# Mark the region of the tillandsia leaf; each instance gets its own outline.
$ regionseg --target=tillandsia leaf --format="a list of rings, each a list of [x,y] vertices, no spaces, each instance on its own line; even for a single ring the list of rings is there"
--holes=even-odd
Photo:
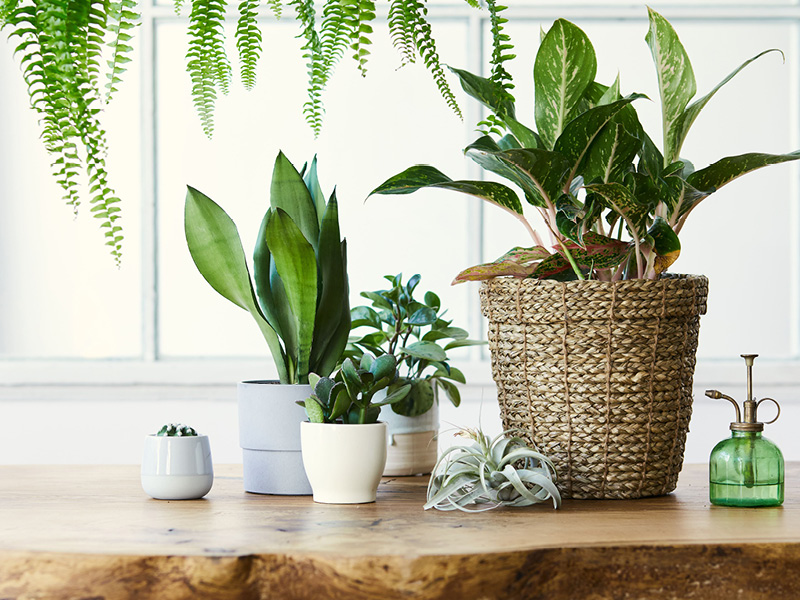
[[[315,252],[317,252],[320,234],[320,222],[317,216],[317,209],[308,188],[300,174],[283,153],[280,151],[275,161],[270,189],[270,206],[284,210],[300,230]]]
[[[549,30],[541,44],[534,63],[535,106],[535,119],[538,131],[546,148],[553,149],[555,143],[570,120],[574,108],[582,97],[588,85],[594,81],[596,70],[596,57],[592,44],[582,30],[566,20],[558,19]]]
[[[555,143],[554,150],[567,158],[571,166],[567,179],[568,183],[575,177],[582,162],[594,140],[607,124],[622,110],[634,100],[647,97],[642,94],[634,93],[618,101],[590,109],[572,120],[564,128]]]
[[[303,379],[308,377],[316,314],[317,284],[317,265],[314,249],[289,215],[280,208],[272,208],[273,213],[266,226],[266,239],[274,260],[277,271],[283,283],[288,301],[295,321],[297,333],[297,366],[300,383],[304,383]]]
[[[657,74],[662,107],[662,129],[664,144],[664,164],[670,164],[679,158],[679,146],[678,138],[681,118],[687,105],[696,93],[696,82],[691,63],[685,50],[671,24],[660,14],[648,7],[650,27],[645,39],[651,51]]]
[[[424,165],[417,165],[389,179],[369,194],[408,194],[426,188],[436,188],[453,190],[477,197],[521,215],[523,211],[521,203],[515,192],[506,186],[495,182],[479,181],[454,181],[432,166]]]
[[[626,256],[630,247],[628,243],[590,231],[583,234],[583,245],[569,243],[565,244],[577,263],[582,266],[599,269],[616,267]]]
[[[800,159],[800,150],[791,153],[775,155],[774,154],[750,153],[735,156],[725,157],[703,169],[693,172],[686,181],[699,191],[713,192],[733,180],[745,174],[766,166]]]
[[[654,262],[654,276],[658,275],[667,269],[678,259],[681,249],[681,245],[678,236],[669,224],[661,217],[656,217],[653,224],[648,230],[647,235],[653,239],[653,248],[657,255]]]
[[[320,230],[317,259],[319,271],[319,284],[321,288],[317,296],[318,304],[314,326],[313,343],[310,360],[311,367],[317,372],[327,375],[334,370],[345,347],[350,329],[349,287],[346,266],[346,244],[340,238],[337,198],[334,191],[329,199]]]
[[[713,96],[742,70],[747,66],[759,58],[771,52],[778,52],[781,56],[785,58],[782,51],[778,49],[769,49],[760,53],[741,64],[706,95],[698,99],[686,108],[674,124],[674,131],[673,138],[675,146],[674,153],[674,157],[678,157],[689,130],[701,111]]]
[[[253,316],[270,348],[281,382],[286,383],[296,383],[290,379],[286,364],[286,357],[277,335],[261,313],[255,295],[241,242],[235,225],[222,208],[205,195],[188,186],[185,207],[185,234],[189,251],[200,273],[213,288],[224,297],[247,311]]]

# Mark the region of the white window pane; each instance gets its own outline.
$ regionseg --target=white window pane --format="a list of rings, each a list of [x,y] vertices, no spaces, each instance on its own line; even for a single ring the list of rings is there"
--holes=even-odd
[[[347,238],[352,303],[362,303],[356,292],[384,287],[381,276],[388,273],[423,274],[423,289],[435,289],[450,308],[450,316],[466,324],[470,289],[448,287],[467,250],[467,213],[464,198],[443,193],[402,197],[375,197],[364,203],[367,194],[385,179],[415,163],[431,162],[455,178],[465,176],[465,165],[459,152],[465,142],[463,125],[447,107],[421,64],[395,70],[401,61],[382,27],[378,25],[366,79],[360,76],[348,56],[341,62],[325,98],[328,112],[322,134],[316,142],[302,116],[306,78],[295,28],[282,23],[265,28],[265,54],[283,54],[283,65],[262,64],[256,89],[248,94],[236,83],[229,97],[220,100],[217,113],[218,130],[212,142],[204,139],[190,102],[184,66],[185,28],[171,24],[158,27],[159,68],[157,78],[158,153],[160,350],[164,356],[235,355],[264,355],[267,347],[248,315],[217,295],[199,276],[184,245],[182,218],[186,183],[198,188],[223,206],[238,225],[248,256],[268,202],[269,179],[276,154],[281,148],[297,167],[317,153],[323,189],[328,193],[336,185],[343,233]],[[440,23],[435,25],[442,52],[458,63],[465,62],[465,27]]]
[[[122,223],[125,237],[122,269],[118,270],[104,243],[105,239],[97,219],[92,218],[86,184],[81,189],[83,203],[77,220],[61,198],[62,193],[51,174],[50,158],[43,149],[36,115],[29,107],[28,94],[10,44],[4,36],[0,44],[0,84],[3,102],[0,116],[0,282],[0,358],[56,357],[81,358],[139,356],[141,352],[140,188],[138,62],[133,63],[117,98],[113,101],[104,117],[111,149],[107,163],[111,184],[123,200]]]
[[[707,274],[710,280],[709,314],[702,319],[699,356],[706,358],[731,358],[742,352],[761,352],[771,358],[791,357],[797,350],[794,346],[797,308],[795,294],[798,265],[792,249],[798,226],[793,206],[798,204],[795,165],[777,165],[746,176],[705,200],[692,214],[681,234],[682,255],[671,271]],[[698,84],[698,95],[704,95],[740,64],[766,48],[780,47],[787,55],[786,65],[777,54],[762,57],[725,86],[703,110],[688,136],[682,152],[699,169],[725,156],[751,152],[781,153],[796,150],[796,70],[798,62],[795,25],[791,22],[715,23],[674,20],[675,27],[691,59]],[[643,92],[654,101],[638,100],[635,105],[645,128],[660,147],[661,143],[660,104],[652,58],[643,37],[647,30],[646,20],[618,22],[574,20],[592,41],[598,56],[598,81],[608,84],[620,73],[622,93]],[[552,23],[512,22],[508,28],[518,57],[512,67],[519,118],[525,123],[533,123],[532,65],[539,39],[539,26]],[[505,214],[486,209],[485,254],[494,259],[514,244],[528,244],[524,230]],[[543,234],[547,229],[537,221],[537,229]],[[509,231],[515,232],[514,241],[509,241]]]

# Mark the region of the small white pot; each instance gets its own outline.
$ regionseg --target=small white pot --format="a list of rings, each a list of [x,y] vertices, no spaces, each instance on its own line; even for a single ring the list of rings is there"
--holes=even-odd
[[[411,417],[400,415],[394,412],[390,406],[383,407],[380,417],[382,421],[386,422],[388,427],[387,448],[387,459],[384,471],[384,476],[405,476],[429,474],[434,467],[438,457],[438,445],[436,437],[439,429],[439,404],[435,401],[431,409],[422,415]]]
[[[314,502],[336,504],[370,503],[376,501],[376,492],[386,462],[386,424],[381,422],[372,424],[331,424],[303,422],[301,426],[301,439],[303,463],[312,488]]]
[[[153,498],[168,500],[184,500],[201,498],[209,492],[213,483],[213,468],[209,441],[206,435],[190,436],[167,436],[147,435],[145,439],[141,471],[141,480],[144,491]]]

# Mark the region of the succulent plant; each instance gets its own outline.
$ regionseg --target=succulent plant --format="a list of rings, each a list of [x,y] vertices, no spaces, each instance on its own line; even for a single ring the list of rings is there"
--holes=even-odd
[[[298,403],[304,407],[310,422],[321,423],[367,424],[377,422],[382,406],[400,401],[410,392],[411,384],[404,384],[388,393],[386,397],[377,402],[373,401],[376,393],[388,387],[398,379],[396,358],[388,353],[376,358],[369,354],[363,354],[357,367],[351,358],[346,359],[333,377],[319,377],[313,373],[309,378],[314,391],[311,397]]]
[[[474,443],[468,446],[453,446],[442,454],[432,472],[428,487],[425,509],[435,508],[439,510],[459,510],[467,512],[480,512],[503,506],[526,506],[550,500],[556,509],[560,507],[561,498],[555,483],[555,467],[547,457],[530,447],[519,437],[509,437],[507,431],[490,440],[481,430],[462,429],[459,434],[471,438]]]
[[[522,202],[514,189],[496,181],[455,181],[430,165],[416,165],[382,183],[372,194],[406,194],[425,188],[448,189],[481,198],[517,217],[533,240],[533,247],[516,247],[493,262],[462,270],[453,283],[504,276],[565,280],[590,278],[607,281],[657,277],[679,257],[681,245],[678,236],[689,215],[706,197],[740,176],[765,166],[800,159],[800,151],[783,154],[750,153],[727,157],[699,170],[679,154],[691,126],[711,98],[747,65],[776,49],[764,51],[744,62],[707,94],[695,99],[696,83],[690,59],[669,21],[649,8],[650,28],[646,38],[656,68],[661,99],[663,148],[658,149],[639,121],[633,102],[645,96],[635,93],[622,97],[619,78],[609,86],[595,81],[597,67],[595,51],[585,32],[570,22],[559,18],[543,37],[533,65],[535,130],[517,121],[514,99],[497,82],[454,68],[465,91],[490,109],[489,131],[465,149],[465,153],[487,171],[505,178],[523,193],[525,199],[541,217],[548,229],[549,244],[536,232],[524,214]]]
[[[346,345],[350,327],[349,290],[346,266],[346,241],[340,238],[337,198],[334,190],[326,204],[317,176],[316,158],[299,173],[281,151],[275,161],[270,192],[270,205],[262,221],[253,258],[254,276],[252,280],[236,226],[223,209],[201,192],[189,186],[185,206],[185,234],[190,253],[200,273],[217,292],[252,315],[269,346],[282,384],[308,383],[309,373],[328,375],[334,370]]]
[[[454,406],[460,405],[460,393],[455,383],[467,383],[461,370],[449,365],[448,351],[456,348],[486,343],[481,341],[469,339],[467,330],[452,326],[452,320],[447,320],[438,295],[430,291],[425,293],[423,303],[413,297],[421,278],[419,274],[413,275],[405,285],[402,280],[402,274],[384,276],[393,285],[390,289],[360,292],[362,296],[372,301],[372,306],[358,306],[351,309],[352,331],[363,327],[371,330],[366,334],[351,336],[344,355],[358,362],[367,351],[379,356],[387,354],[395,356],[401,373],[397,380],[389,386],[389,393],[407,384],[412,386],[408,394],[400,401],[390,404],[394,412],[408,417],[424,414],[433,406],[436,388],[443,390]]]
[[[189,426],[179,423],[170,423],[165,425],[158,431],[157,436],[176,437],[181,437],[198,436],[196,430]]]

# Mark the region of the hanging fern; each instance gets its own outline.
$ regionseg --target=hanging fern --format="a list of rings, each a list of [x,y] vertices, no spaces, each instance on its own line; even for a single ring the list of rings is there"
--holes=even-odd
[[[112,57],[107,63],[109,70],[107,75],[106,92],[106,102],[110,101],[113,94],[117,92],[117,86],[121,81],[121,77],[126,71],[124,65],[130,62],[129,54],[134,50],[130,44],[132,37],[131,31],[139,24],[139,15],[136,9],[136,0],[121,0],[117,2],[110,2],[109,9],[111,40],[108,45],[112,50]]]
[[[492,67],[490,79],[496,83],[500,84],[508,94],[513,103],[514,98],[510,91],[515,87],[511,76],[505,68],[505,64],[517,56],[510,53],[514,48],[509,36],[504,32],[503,26],[509,21],[500,14],[508,8],[505,6],[496,5],[496,0],[485,0],[489,10],[491,27],[493,51],[490,60]]]
[[[193,0],[189,26],[190,43],[187,53],[187,67],[192,83],[192,93],[194,104],[200,118],[203,129],[209,138],[213,135],[214,124],[213,115],[218,89],[224,94],[228,93],[231,77],[231,68],[224,46],[224,22],[226,6],[225,0]]]
[[[389,9],[388,22],[393,45],[401,53],[402,61],[400,67],[416,62],[416,46],[414,42],[414,23],[409,21],[406,17],[405,0],[391,0]]]
[[[354,51],[353,58],[357,63],[362,76],[366,76],[366,68],[368,57],[370,53],[367,47],[371,45],[370,36],[374,33],[371,23],[376,18],[375,5],[372,0],[352,0],[347,2],[345,11],[347,15],[351,42],[350,48]]]
[[[32,107],[38,112],[44,145],[53,158],[54,177],[64,191],[64,200],[77,212],[81,202],[78,181],[82,172],[86,172],[92,214],[101,221],[107,245],[118,264],[121,258],[122,231],[118,221],[120,217],[119,199],[109,184],[105,166],[107,150],[106,135],[98,120],[101,109],[100,81],[101,77],[102,49],[108,36],[114,49],[113,65],[124,63],[130,50],[128,33],[139,16],[130,7],[107,10],[106,2],[87,0],[6,0],[0,9],[1,27],[10,30],[9,39],[18,38],[15,53],[19,57],[24,79],[27,85]],[[110,65],[111,82],[122,71]]]
[[[239,5],[239,18],[236,33],[236,43],[239,54],[242,83],[247,90],[251,90],[256,84],[256,65],[261,53],[262,34],[257,24],[259,0],[243,0]]]

